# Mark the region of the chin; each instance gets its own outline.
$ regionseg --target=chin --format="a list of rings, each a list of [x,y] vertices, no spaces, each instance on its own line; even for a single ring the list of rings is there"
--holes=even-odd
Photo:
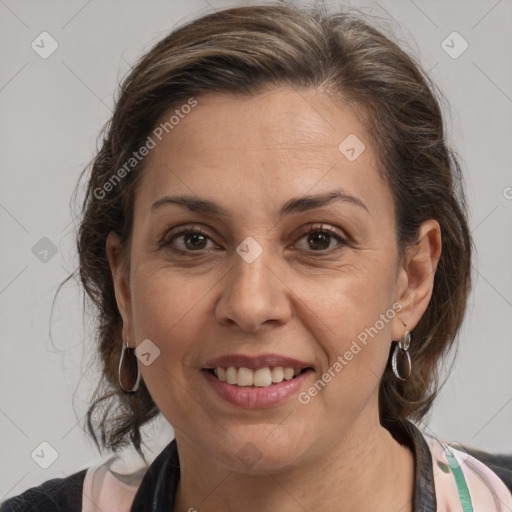
[[[265,474],[269,472],[278,472],[289,468],[301,462],[304,454],[310,449],[310,433],[305,435],[295,429],[291,431],[288,425],[260,425],[242,428],[232,435],[228,435],[224,440],[226,444],[218,445],[212,450],[221,451],[216,455],[233,471],[248,474]]]

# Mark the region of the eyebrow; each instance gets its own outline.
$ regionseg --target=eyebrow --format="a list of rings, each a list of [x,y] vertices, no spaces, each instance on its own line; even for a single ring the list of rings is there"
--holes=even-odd
[[[370,213],[365,204],[358,198],[346,193],[341,190],[335,190],[326,193],[315,195],[309,195],[290,199],[283,205],[279,212],[279,218],[296,213],[298,213],[325,206],[335,201],[341,201],[358,206],[367,212]],[[222,206],[210,200],[205,199],[192,196],[182,195],[178,196],[164,196],[152,204],[151,211],[155,211],[162,206],[168,204],[176,204],[184,207],[191,211],[207,215],[222,217],[232,217],[232,214]]]

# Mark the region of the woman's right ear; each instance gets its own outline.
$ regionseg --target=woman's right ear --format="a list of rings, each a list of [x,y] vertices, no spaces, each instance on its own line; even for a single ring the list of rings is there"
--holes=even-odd
[[[120,237],[112,230],[107,237],[106,246],[106,251],[112,275],[117,305],[121,315],[125,324],[129,324],[130,312],[130,293],[128,272],[124,261],[122,257],[122,247]]]

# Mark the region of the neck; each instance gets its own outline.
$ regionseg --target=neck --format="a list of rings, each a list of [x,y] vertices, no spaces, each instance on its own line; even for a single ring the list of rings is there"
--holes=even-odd
[[[258,475],[235,473],[215,460],[206,460],[203,454],[185,438],[176,433],[180,459],[181,475],[177,490],[175,512],[190,512],[196,509],[201,512],[227,511],[272,512],[279,510],[284,512],[332,510],[359,512],[370,510],[390,510],[404,512],[411,512],[414,483],[414,458],[409,449],[399,444],[385,428],[378,424],[364,428],[354,428],[340,439],[338,444],[315,458],[305,457],[302,463],[275,473],[269,471]]]

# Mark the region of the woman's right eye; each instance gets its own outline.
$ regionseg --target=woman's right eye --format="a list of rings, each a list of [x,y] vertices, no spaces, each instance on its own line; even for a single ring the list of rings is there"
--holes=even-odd
[[[207,250],[207,245],[208,241],[213,243],[207,233],[197,228],[187,228],[171,236],[165,235],[159,245],[160,249],[166,247],[181,252],[197,252],[203,250]]]

